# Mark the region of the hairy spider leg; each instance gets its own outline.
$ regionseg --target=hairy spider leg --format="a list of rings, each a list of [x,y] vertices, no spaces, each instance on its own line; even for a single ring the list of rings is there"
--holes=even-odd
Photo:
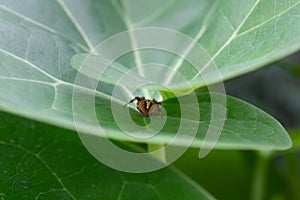
[[[141,97],[136,97],[132,99],[122,107],[125,107],[129,104],[134,102],[135,100],[140,101],[142,99],[144,99],[144,97],[140,98]]]

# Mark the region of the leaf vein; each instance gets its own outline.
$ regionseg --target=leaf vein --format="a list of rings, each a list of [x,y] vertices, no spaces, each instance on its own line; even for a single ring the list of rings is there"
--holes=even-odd
[[[59,32],[54,29],[51,28],[42,23],[39,22],[33,19],[19,13],[5,6],[1,5],[0,6],[1,9],[6,11],[22,19],[23,20],[28,22],[38,27],[50,32],[58,35],[64,37],[62,38],[66,38],[66,36]],[[86,47],[85,47],[81,44],[73,40],[72,40],[74,43],[75,44],[82,49],[87,51]],[[69,39],[68,37],[67,39]]]
[[[160,7],[152,13],[143,19],[140,20],[134,23],[135,28],[136,27],[140,27],[143,26],[148,23],[162,15],[169,9],[174,5],[175,0],[168,0],[164,2],[162,6],[161,4]]]
[[[139,51],[137,51],[138,45],[137,43],[135,34],[134,29],[135,28],[130,18],[126,12],[120,8],[115,0],[112,0],[111,3],[113,7],[117,12],[123,20],[126,27],[127,27],[128,33],[133,51],[135,61],[138,72],[139,75],[143,77],[145,76],[142,66],[143,61],[142,63],[141,57],[139,53]],[[127,5],[127,1],[125,0],[123,0],[123,6],[126,7],[125,5]]]
[[[292,9],[298,5],[300,4],[300,1],[298,2],[287,9],[281,12],[276,15],[275,15],[267,20],[266,20],[259,24],[249,29],[244,31],[245,32],[242,32],[237,35],[236,34],[236,38],[240,37],[252,31],[257,29],[258,28],[271,21],[279,17],[279,18],[288,11]]]
[[[9,143],[2,141],[1,140],[0,144],[9,146],[20,149],[21,150],[37,158],[45,167],[55,178],[59,183],[64,191],[68,192],[67,193],[71,198],[76,200],[75,196],[66,188],[62,181],[51,168],[39,155],[19,145]]]
[[[43,70],[38,67],[32,63],[25,59],[15,55],[2,49],[0,49],[0,52],[9,56],[26,64],[40,72],[52,79],[56,81],[57,82],[61,82],[61,80],[60,80]]]
[[[212,14],[216,7],[217,3],[216,3],[217,1],[216,0],[206,16],[200,29],[196,35],[193,39],[193,42],[187,47],[183,53],[183,55],[179,57],[173,68],[173,69],[166,79],[165,84],[169,84],[172,80],[174,77],[176,72],[179,69],[183,62],[186,57],[197,43],[206,31],[208,26],[209,20],[212,15]]]
[[[29,82],[41,84],[55,86],[55,84],[50,82],[43,81],[30,79],[20,78],[16,77],[12,77],[0,76],[0,79],[11,80],[20,81]]]
[[[238,32],[242,27],[246,21],[250,16],[253,12],[257,6],[259,4],[260,0],[257,0],[250,9],[248,13],[246,14],[244,18],[239,25],[228,39],[222,46],[211,58],[203,67],[194,77],[192,80],[196,78],[212,63],[215,59],[230,43],[236,36]]]
[[[78,31],[81,35],[88,46],[90,50],[92,50],[94,49],[94,45],[92,43],[90,39],[86,33],[83,29],[79,22],[78,22],[76,18],[67,6],[63,0],[57,0],[58,3],[65,12],[66,14],[77,29]]]

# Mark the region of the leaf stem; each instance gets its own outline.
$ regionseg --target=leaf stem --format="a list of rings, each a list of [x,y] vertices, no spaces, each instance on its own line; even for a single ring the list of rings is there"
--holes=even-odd
[[[256,162],[253,177],[252,189],[251,194],[251,200],[262,200],[265,198],[266,182],[267,174],[267,170],[269,165],[270,159],[272,155],[272,151],[259,151],[258,156],[258,158]]]

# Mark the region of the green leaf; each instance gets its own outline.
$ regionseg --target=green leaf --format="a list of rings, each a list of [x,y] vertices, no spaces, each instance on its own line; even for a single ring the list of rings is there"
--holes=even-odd
[[[127,4],[123,4],[125,12],[129,14],[129,22],[131,27],[162,27],[177,30],[189,36],[197,41],[207,52],[218,68],[223,78],[226,79],[248,72],[296,51],[300,48],[300,18],[298,14],[300,11],[300,0],[295,0],[278,2],[278,1],[259,0],[241,1],[236,0],[228,1],[223,1],[219,0],[211,1],[202,1],[192,0],[183,2],[179,1],[161,1],[156,3],[150,2],[141,4],[136,1],[128,1]],[[180,59],[174,60],[171,56],[170,60],[162,61],[166,58],[162,58],[159,63],[163,63],[169,66],[178,66],[183,61]],[[186,63],[182,63],[182,68],[187,67]],[[147,9],[141,11],[141,5]]]
[[[268,114],[252,105],[230,96],[226,96],[227,106],[227,113],[221,135],[216,145],[216,148],[235,149],[251,149],[266,150],[285,149],[291,147],[292,144],[288,134],[281,124]],[[200,117],[200,121],[199,128],[196,140],[194,142],[195,147],[200,145],[203,140],[203,134],[213,120],[221,120],[221,118],[216,116],[211,116],[216,113],[212,109],[212,104],[218,104],[218,102],[212,102],[212,98],[215,100],[224,98],[223,94],[198,94],[197,97],[199,103]],[[172,99],[164,103],[166,110],[173,105],[174,99]],[[194,104],[190,105],[190,109],[193,109]],[[177,112],[174,116],[178,116]],[[218,106],[221,107],[220,103]]]
[[[215,63],[219,69],[223,78],[233,77],[284,56],[295,51],[300,48],[299,35],[299,1],[290,1],[285,4],[277,2],[262,1],[192,1],[184,2],[158,1],[141,4],[136,1],[82,1],[78,0],[66,1],[39,1],[35,0],[19,1],[2,1],[0,3],[0,27],[1,31],[0,40],[0,109],[5,111],[59,126],[75,130],[73,117],[79,113],[73,113],[72,106],[72,95],[74,89],[79,90],[83,101],[77,106],[84,106],[84,99],[95,95],[88,87],[74,85],[77,71],[71,67],[70,60],[75,54],[90,51],[100,42],[116,33],[136,27],[153,26],[170,28],[184,33],[198,41],[211,57],[208,61]],[[260,149],[285,149],[291,145],[286,133],[282,127],[273,118],[249,105],[229,97],[228,113],[223,132],[216,147],[221,148]],[[100,123],[112,138],[144,142],[144,140],[130,139],[117,127],[111,117],[111,93],[115,85],[104,84],[95,92],[96,98],[96,107]],[[173,54],[149,51],[144,51],[137,53],[129,54],[117,60],[122,66],[134,66],[139,59],[145,63],[163,61],[159,63],[169,66],[178,66],[178,71],[187,76],[191,76],[198,72],[190,70],[189,64],[179,59],[175,59]],[[160,134],[148,141],[162,143],[170,141],[177,129],[168,123],[178,124],[181,116],[177,116],[177,108],[172,99],[163,104],[169,115],[166,126]],[[89,122],[91,117],[88,109],[79,116],[80,125],[87,127],[86,132],[95,133],[97,127]],[[193,145],[198,147],[202,144],[205,132],[208,126],[207,122],[201,121],[197,137]],[[199,95],[198,99],[201,110],[210,110],[208,95]],[[132,117],[143,124],[143,119],[136,111]],[[123,112],[122,101],[118,99],[112,99],[120,104],[115,107]],[[209,119],[210,113],[205,111],[203,119]],[[185,145],[185,140],[179,141],[177,145]],[[201,86],[197,81],[194,86]],[[221,80],[210,80],[216,82]]]
[[[238,1],[196,1],[192,0],[185,2],[162,1],[148,2],[142,4],[136,1],[112,1],[115,10],[124,18],[125,24],[127,29],[137,28],[154,27],[170,28],[185,34],[195,40],[203,47],[205,52],[198,53],[199,60],[202,60],[198,69],[206,68],[211,65],[215,65],[222,76],[216,76],[206,81],[206,83],[215,83],[256,69],[296,51],[300,48],[300,21],[298,13],[300,12],[300,0],[294,0],[286,2],[282,2],[262,0],[253,0],[244,2]],[[159,63],[171,67],[182,74],[185,78],[192,79],[191,83],[193,88],[206,85],[200,76],[209,76],[204,72],[200,72],[187,62],[177,56],[162,51],[146,50],[141,50],[131,54],[126,55],[117,61],[126,67],[132,68],[138,65],[148,63]],[[187,48],[181,40],[177,48],[182,49],[182,56],[187,55],[193,52],[195,44],[190,43],[191,47]],[[132,46],[139,47],[140,40],[139,31],[131,33],[137,35],[132,41]],[[160,73],[164,73],[166,79],[173,79],[172,75],[168,75],[169,71],[161,69]],[[145,74],[146,78],[150,78],[155,75],[158,76],[155,71],[149,75]],[[209,59],[201,54],[201,53],[209,55]],[[164,82],[162,78],[159,83]],[[150,32],[148,37],[152,37]],[[161,37],[165,35],[162,32]],[[157,39],[159,42],[159,33]],[[75,63],[75,68],[78,68]]]
[[[96,99],[96,112],[101,128],[107,129],[106,135],[111,138],[128,141],[148,143],[163,143],[167,144],[171,143],[175,145],[186,146],[201,147],[205,148],[211,145],[211,141],[204,139],[210,130],[217,132],[219,127],[209,127],[214,125],[220,126],[224,123],[223,127],[215,147],[221,149],[247,149],[270,150],[282,150],[291,147],[291,141],[287,133],[280,123],[263,111],[245,102],[232,97],[221,94],[213,94],[203,93],[196,96],[197,100],[192,103],[190,95],[175,98],[162,102],[162,107],[165,111],[163,118],[158,114],[152,118],[153,124],[149,124],[141,114],[136,111],[131,110],[131,116],[126,114],[127,110],[120,104],[112,104],[113,110],[118,112],[112,112],[109,100]],[[87,132],[97,134],[98,132],[97,125],[88,123],[95,120],[92,114],[93,110],[87,110],[89,99],[87,94],[81,103],[85,111],[90,114],[76,118],[78,123],[77,126],[80,127],[80,121]],[[227,111],[226,116],[221,115],[224,108],[223,99],[226,98],[227,104]],[[192,144],[188,143],[193,131],[197,131]],[[199,109],[200,118],[199,122],[194,115],[196,109]],[[159,133],[152,137],[143,137],[151,134],[159,129]],[[143,127],[137,127],[135,123],[130,122],[131,118],[136,123]],[[165,120],[162,130],[159,128]],[[215,109],[219,108],[219,110],[213,110],[213,105]],[[86,127],[87,123],[91,126]],[[213,122],[221,122],[216,124]],[[182,115],[183,111],[186,114]],[[83,102],[86,102],[86,106]],[[174,139],[176,135],[177,139]]]
[[[214,199],[211,195],[191,180],[171,167],[166,168],[155,172],[140,174],[133,174],[120,172],[103,165],[89,154],[82,145],[76,133],[47,125],[27,120],[0,112],[0,149],[1,153],[0,160],[0,197],[4,199],[97,199],[133,199],[140,195],[145,199]]]

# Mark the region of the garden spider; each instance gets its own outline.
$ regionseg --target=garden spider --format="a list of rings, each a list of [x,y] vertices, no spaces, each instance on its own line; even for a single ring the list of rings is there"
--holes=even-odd
[[[157,109],[158,111],[162,117],[161,107],[160,109],[161,103],[162,102],[159,102],[154,99],[153,100],[145,99],[145,97],[135,97],[135,98],[131,100],[127,103],[124,106],[124,107],[130,103],[134,102],[136,99],[137,103],[137,108],[143,116],[148,117],[156,112]]]

